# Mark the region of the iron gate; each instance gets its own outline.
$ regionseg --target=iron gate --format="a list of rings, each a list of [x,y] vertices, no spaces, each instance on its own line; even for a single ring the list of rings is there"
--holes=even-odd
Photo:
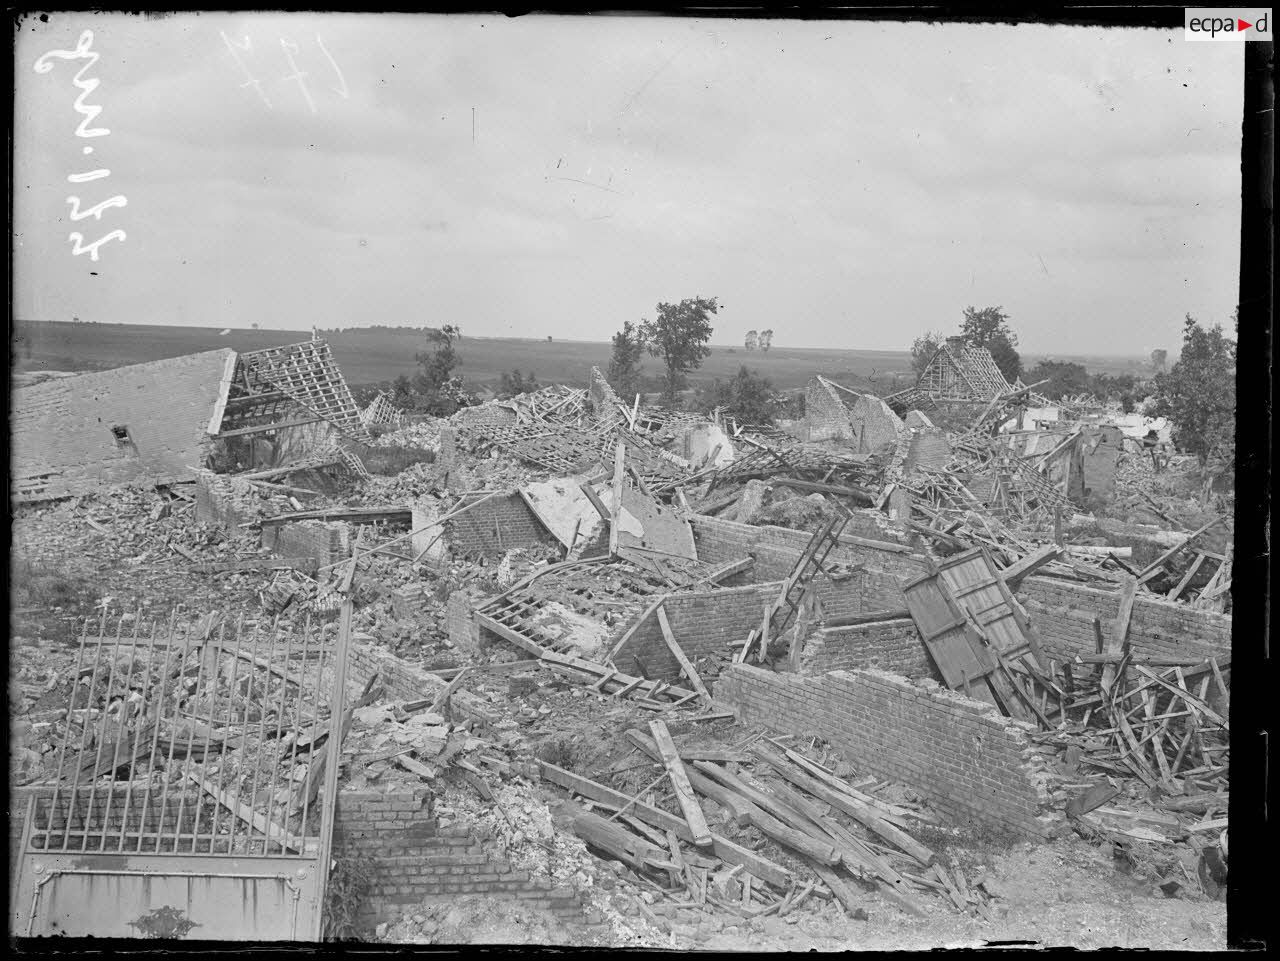
[[[330,853],[337,765],[325,762],[343,707],[351,606],[345,602],[336,639],[308,621],[299,627],[250,624],[156,625],[146,634],[122,617],[108,633],[105,613],[94,636],[86,622],[77,657],[73,690],[60,730],[54,772],[29,790],[17,872],[11,883],[11,936],[178,937],[224,940],[318,941]]]

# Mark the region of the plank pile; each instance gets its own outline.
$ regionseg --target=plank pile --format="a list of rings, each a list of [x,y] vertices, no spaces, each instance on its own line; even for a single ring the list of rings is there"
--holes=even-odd
[[[580,797],[580,805],[565,808],[574,831],[594,849],[629,866],[642,886],[660,896],[653,913],[719,908],[742,917],[785,916],[810,897],[837,900],[851,915],[861,910],[863,891],[873,891],[911,916],[924,916],[920,896],[933,891],[957,909],[989,920],[988,899],[978,885],[968,883],[955,865],[943,866],[936,854],[909,834],[914,823],[931,822],[933,817],[916,805],[892,804],[853,786],[818,761],[786,745],[790,737],[771,739],[755,734],[728,752],[676,744],[661,720],[653,720],[648,732],[634,728],[624,733],[631,746],[652,763],[656,777],[633,795],[546,762],[539,765],[543,778]],[[670,786],[671,810],[660,806],[654,790],[664,782]],[[786,860],[772,860],[759,853],[766,842],[773,842]]]

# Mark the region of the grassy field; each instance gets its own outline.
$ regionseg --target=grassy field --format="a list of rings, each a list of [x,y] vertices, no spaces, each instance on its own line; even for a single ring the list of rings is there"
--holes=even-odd
[[[81,371],[106,369],[226,347],[247,352],[297,342],[309,337],[304,332],[233,329],[223,337],[218,329],[151,325],[111,325],[17,321],[11,344],[15,371]],[[691,379],[695,383],[732,376],[743,363],[770,379],[777,389],[799,388],[816,373],[847,385],[884,392],[911,384],[909,351],[869,351],[774,347],[766,353],[718,345]],[[517,368],[526,374],[533,372],[541,383],[585,385],[592,365],[607,368],[610,351],[609,343],[508,338],[465,338],[456,345],[461,361],[458,371],[471,386],[495,385],[503,372]],[[346,378],[353,385],[376,383],[415,372],[414,353],[428,348],[420,333],[357,329],[325,335]],[[1140,359],[1089,358],[1088,369],[1118,373],[1141,364]],[[646,359],[643,373],[656,376],[662,370],[659,360]]]

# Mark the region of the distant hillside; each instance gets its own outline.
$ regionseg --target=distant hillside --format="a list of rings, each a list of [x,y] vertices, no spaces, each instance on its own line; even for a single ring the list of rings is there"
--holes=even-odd
[[[14,369],[19,372],[99,370],[227,347],[240,351],[257,350],[307,340],[310,334],[296,331],[234,329],[222,337],[219,329],[150,325],[109,325],[40,321],[17,321],[11,346]],[[695,383],[730,377],[744,364],[769,378],[777,389],[799,388],[816,373],[852,387],[886,392],[913,383],[909,351],[874,351],[773,347],[767,353],[718,345],[691,379]],[[608,367],[610,343],[537,339],[464,337],[459,343],[460,373],[470,384],[495,385],[504,371],[533,372],[541,383],[586,384],[591,366]],[[348,381],[354,385],[381,382],[415,372],[414,352],[431,349],[420,331],[359,328],[325,335]],[[1053,359],[1082,361],[1089,370],[1113,373],[1141,369],[1142,359],[1106,358],[1069,358],[1055,355]],[[647,358],[644,373],[657,375],[662,367],[656,358]],[[1039,358],[1026,356],[1027,367]]]

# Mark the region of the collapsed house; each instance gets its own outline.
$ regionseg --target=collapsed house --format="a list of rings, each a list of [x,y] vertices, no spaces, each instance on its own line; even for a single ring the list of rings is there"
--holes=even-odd
[[[196,469],[213,461],[230,468],[272,468],[309,457],[313,467],[339,463],[361,470],[338,442],[343,438],[369,440],[362,417],[325,341],[318,340],[242,354],[226,349],[66,377],[14,390],[11,438],[16,469],[11,482],[16,502],[34,502],[85,493],[102,486],[125,484],[157,485],[192,481]]]
[[[184,547],[192,571],[260,577],[260,610],[277,625],[269,642],[256,629],[197,623],[123,662],[107,652],[103,625],[81,645],[89,691],[41,723],[54,734],[34,761],[14,875],[26,931],[99,932],[67,900],[89,892],[75,870],[117,872],[122,851],[133,873],[162,874],[181,849],[211,878],[222,856],[266,858],[248,884],[296,871],[297,883],[239,930],[319,937],[328,858],[342,843],[368,852],[375,880],[361,920],[387,926],[427,905],[487,892],[592,928],[614,908],[591,879],[601,863],[637,892],[635,912],[661,931],[683,909],[754,920],[820,902],[923,916],[930,903],[992,924],[999,885],[942,859],[924,841],[926,825],[955,824],[1045,841],[1073,834],[1140,849],[1163,885],[1215,894],[1222,880],[1229,770],[1230,550],[1220,518],[1162,538],[1122,531],[1124,543],[1078,543],[1074,509],[1121,476],[1107,426],[1056,421],[1049,431],[999,431],[1030,390],[1004,381],[985,352],[948,341],[914,390],[882,399],[815,377],[806,388],[806,418],[789,433],[628,405],[594,368],[586,388],[558,386],[464,410],[431,429],[433,462],[395,479],[366,477],[354,503],[294,486],[315,457],[292,445],[292,431],[324,428],[346,437],[401,421],[385,396],[361,413],[321,344],[201,361],[220,375],[207,418],[183,442],[223,441],[222,455],[254,469],[234,475],[185,465],[195,484],[191,517],[245,555],[211,564]],[[213,922],[216,915],[194,903],[170,917],[139,887],[110,933]],[[453,667],[390,647],[407,635],[423,650],[436,630]],[[145,801],[180,772],[189,810]],[[953,403],[970,404],[964,429],[943,431],[929,414]],[[412,441],[417,425],[401,425],[372,443]],[[576,708],[582,726],[562,731]]]

